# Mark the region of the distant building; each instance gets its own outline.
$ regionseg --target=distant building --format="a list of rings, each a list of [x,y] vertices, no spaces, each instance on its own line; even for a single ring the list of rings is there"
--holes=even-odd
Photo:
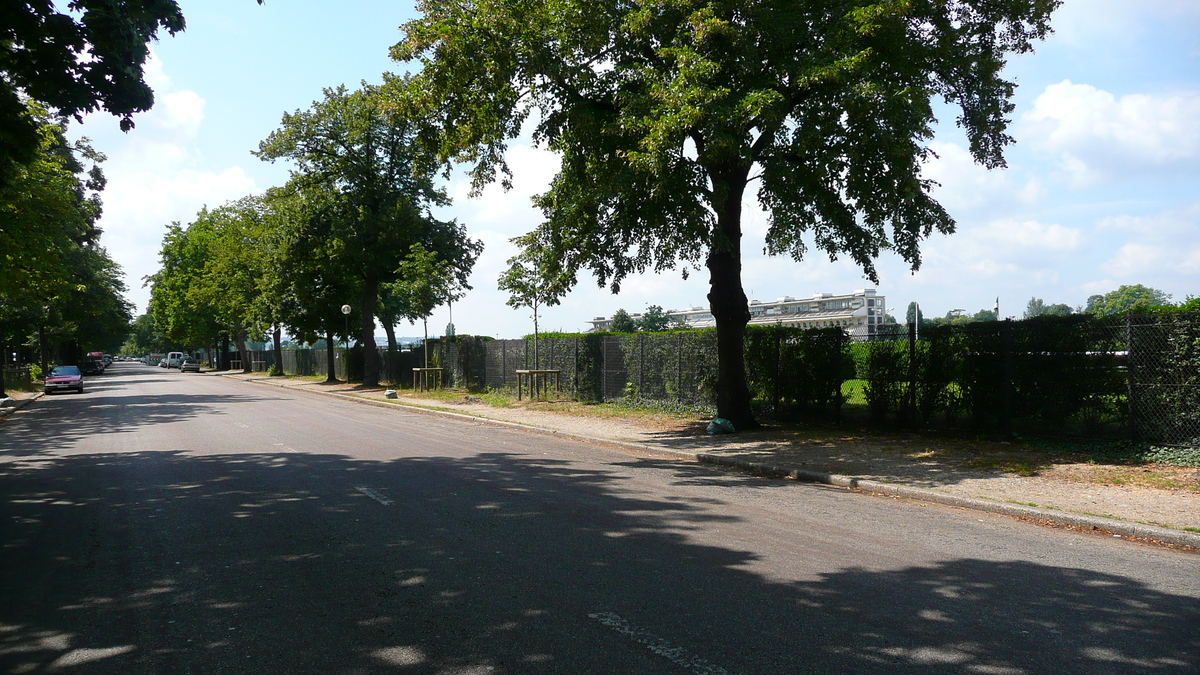
[[[792,325],[807,328],[839,327],[855,337],[864,337],[874,334],[877,327],[885,322],[885,297],[878,295],[875,289],[862,289],[849,294],[818,293],[809,298],[782,297],[770,302],[750,301],[749,308],[751,315],[750,325]],[[708,307],[691,307],[683,310],[668,310],[667,314],[692,328],[715,328],[715,320]],[[607,331],[611,325],[612,317],[597,317],[590,321],[593,331]],[[641,317],[640,313],[630,315],[636,321]]]

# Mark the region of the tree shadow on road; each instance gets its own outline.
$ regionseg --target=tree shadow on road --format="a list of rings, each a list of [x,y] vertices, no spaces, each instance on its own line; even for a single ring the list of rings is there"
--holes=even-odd
[[[714,500],[683,502],[635,490],[621,471],[516,452],[484,452],[461,457],[415,457],[369,462],[332,454],[275,453],[198,456],[175,451],[53,457],[35,469],[0,463],[0,672],[221,673],[633,673],[706,672],[973,673],[1195,673],[1200,666],[1200,612],[1196,597],[1171,594],[1117,574],[1017,560],[945,558],[928,564],[883,564],[854,542],[839,542],[845,562],[832,568],[818,557],[790,560],[786,578],[760,571],[763,556],[738,543],[739,520]],[[1177,570],[1195,574],[1196,559],[1179,555]]]

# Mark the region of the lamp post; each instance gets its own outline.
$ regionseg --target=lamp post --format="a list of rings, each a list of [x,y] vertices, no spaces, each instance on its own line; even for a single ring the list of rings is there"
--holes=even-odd
[[[348,383],[349,381],[348,345],[348,338],[349,334],[348,327],[348,317],[352,310],[351,306],[348,304],[341,305],[341,312],[343,313],[345,321],[344,344],[344,362],[346,370],[346,377]]]

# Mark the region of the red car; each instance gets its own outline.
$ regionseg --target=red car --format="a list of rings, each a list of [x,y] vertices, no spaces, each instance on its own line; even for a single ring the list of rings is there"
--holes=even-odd
[[[74,390],[81,394],[84,390],[83,377],[80,370],[77,366],[54,366],[44,381],[44,391],[48,394],[62,390]]]

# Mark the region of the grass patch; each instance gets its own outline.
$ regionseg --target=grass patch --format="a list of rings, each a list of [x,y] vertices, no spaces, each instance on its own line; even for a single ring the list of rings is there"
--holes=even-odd
[[[670,426],[677,427],[682,423],[688,423],[710,418],[716,412],[708,407],[645,399],[628,398],[618,401],[602,403],[587,403],[565,398],[531,399],[527,397],[517,401],[515,389],[492,390],[481,393],[473,393],[456,389],[447,389],[418,392],[409,389],[399,391],[402,398],[432,400],[460,405],[468,396],[484,404],[498,408],[523,409],[605,419],[627,419],[656,426]]]

